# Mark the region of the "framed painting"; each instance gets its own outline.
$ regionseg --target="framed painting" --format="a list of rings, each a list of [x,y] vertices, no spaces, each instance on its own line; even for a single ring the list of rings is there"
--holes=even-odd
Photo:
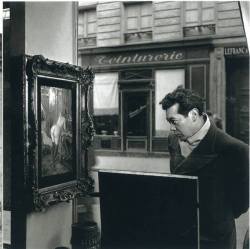
[[[90,193],[93,189],[93,180],[89,177],[87,165],[85,162],[86,155],[94,133],[93,123],[88,110],[88,100],[89,90],[92,86],[94,75],[91,69],[86,69],[66,63],[62,63],[46,59],[40,55],[34,56],[25,56],[25,67],[26,75],[23,95],[25,99],[24,104],[25,112],[24,116],[25,164],[25,174],[27,191],[32,200],[32,207],[36,210],[41,210],[53,204],[64,201],[69,201],[78,196]]]

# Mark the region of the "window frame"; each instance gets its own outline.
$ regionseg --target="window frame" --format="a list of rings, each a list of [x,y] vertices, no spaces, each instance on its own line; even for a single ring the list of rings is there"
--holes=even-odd
[[[187,9],[187,4],[191,2],[183,2],[183,27],[188,27],[199,26],[203,25],[216,24],[217,20],[217,11],[216,3],[214,3],[214,6],[210,7],[203,7],[203,2],[201,1],[196,1],[198,5],[197,9],[198,13],[198,20],[196,25],[187,25],[186,17]],[[202,13],[204,9],[213,9],[214,11],[214,18],[212,22],[203,22],[202,17],[203,19],[203,13]],[[194,9],[188,9],[191,10],[196,10]]]
[[[78,36],[81,38],[83,38],[96,37],[97,31],[95,32],[95,36],[91,35],[89,35],[88,28],[89,24],[88,17],[90,12],[95,12],[95,14],[97,14],[96,12],[96,8],[94,7],[86,9],[80,9],[79,12],[79,16],[81,12],[83,16],[83,25],[84,23],[83,31],[83,35],[80,35],[78,32]],[[96,27],[97,29],[97,17],[95,17],[95,21]],[[94,23],[93,21],[90,23]],[[78,25],[79,27],[79,23],[78,21]]]
[[[123,39],[123,43],[141,43],[154,40],[153,39],[153,28],[154,24],[153,15],[153,1],[139,2],[141,1],[133,1],[129,2],[124,2],[123,5],[123,10],[122,15],[123,19],[122,26]],[[131,6],[133,5],[139,8],[140,15],[138,15],[138,20],[139,24],[137,28],[137,30],[131,31],[128,30],[127,26],[128,18],[127,13],[127,9],[126,11],[127,6]],[[151,5],[151,17],[150,15],[151,21],[151,27],[143,29],[141,27],[142,9],[142,5],[144,4],[148,4],[150,3]],[[132,38],[132,40],[128,40]]]
[[[97,44],[97,10],[95,5],[91,5],[91,6],[78,9],[78,19],[77,23],[78,31],[77,30],[78,38],[78,44],[81,40],[83,43],[83,47],[95,47]],[[89,12],[91,12],[94,11],[95,13],[95,33],[90,33],[89,35],[88,28],[89,24],[88,19]],[[83,19],[83,34],[80,34],[79,32],[79,28],[80,24],[79,23],[79,18],[81,14],[83,16],[82,21]],[[93,23],[92,21],[91,23]],[[79,46],[81,45],[77,45]]]

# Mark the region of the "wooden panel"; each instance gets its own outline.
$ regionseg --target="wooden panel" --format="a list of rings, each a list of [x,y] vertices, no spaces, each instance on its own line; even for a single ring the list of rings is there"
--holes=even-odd
[[[152,142],[152,150],[155,151],[160,152],[164,152],[168,151],[168,143],[167,138],[159,139],[161,138],[156,139],[158,138],[154,138]]]
[[[126,149],[126,151],[147,151],[147,138],[137,139],[132,138],[132,139],[127,138]]]
[[[217,27],[217,34],[222,34],[230,36],[231,35],[236,34],[234,35],[238,34],[240,35],[244,34],[244,30],[242,26],[236,26],[234,27]]]
[[[104,26],[112,24],[119,24],[121,20],[121,17],[114,17],[110,18],[99,18],[97,22],[98,22],[98,26]]]
[[[98,28],[98,33],[110,32],[111,31],[116,31],[120,30],[120,24],[112,24],[114,25],[110,25],[99,27]]]
[[[98,11],[97,14],[97,18],[101,18],[110,17],[108,18],[113,17],[120,17],[121,13],[120,9],[116,9],[114,10],[102,11]]]
[[[120,39],[111,39],[113,40],[109,39],[101,39],[97,41],[97,46],[101,46],[100,47],[104,46],[119,45],[120,45]]]
[[[119,38],[120,40],[120,31],[111,31],[113,32],[103,33],[98,33],[98,38],[99,40],[104,39],[110,39]]]
[[[181,7],[181,3],[176,1],[171,1],[173,2],[169,1],[171,2],[155,2],[155,11],[167,10],[171,10],[178,9]]]
[[[180,17],[174,17],[172,18],[167,18],[157,19],[154,21],[154,25],[155,27],[164,26],[176,24],[179,24],[180,26]]]
[[[120,7],[120,2],[116,1],[118,2],[113,1],[115,2],[105,3],[99,3],[97,6],[97,10],[100,11],[104,11],[108,10],[119,9]]]
[[[229,27],[238,26],[242,26],[242,23],[241,19],[224,19],[226,20],[222,20],[218,21],[218,27]]]
[[[232,11],[230,10],[235,10],[239,9],[238,4],[238,2],[234,1],[236,2],[218,2],[218,11],[223,11],[228,10]]]
[[[238,10],[230,10],[228,11],[218,12],[218,20],[223,19],[229,19],[236,18],[240,18],[240,11]]]
[[[178,9],[174,10],[163,10],[155,13],[155,18],[160,18],[175,17],[179,17],[180,15],[180,10]]]
[[[162,33],[166,32],[165,33],[171,32],[175,32],[180,31],[180,26],[178,25],[168,25],[170,26],[166,26],[156,27],[155,29],[155,33],[159,33],[164,32]]]
[[[163,33],[161,32],[155,32],[154,35],[154,40],[171,40],[178,39],[182,37],[182,33],[180,32]]]

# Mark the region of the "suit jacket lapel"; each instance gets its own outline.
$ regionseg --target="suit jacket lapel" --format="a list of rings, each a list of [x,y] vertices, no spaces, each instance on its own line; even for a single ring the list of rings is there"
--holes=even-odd
[[[214,151],[214,146],[216,138],[216,129],[217,129],[211,122],[211,125],[206,135],[202,140],[200,143],[192,152],[188,157],[182,160],[179,158],[181,157],[183,158],[180,153],[179,143],[178,148],[176,156],[175,161],[178,164],[173,168],[175,168],[173,173],[178,174],[188,174],[192,172],[196,171],[204,167],[217,157],[217,155]]]

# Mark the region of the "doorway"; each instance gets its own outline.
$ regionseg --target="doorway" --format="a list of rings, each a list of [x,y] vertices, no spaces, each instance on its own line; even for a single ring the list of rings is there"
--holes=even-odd
[[[149,122],[149,93],[144,91],[129,91],[123,93],[123,122],[124,144],[124,148],[128,151],[148,151]]]
[[[236,59],[228,59],[226,62],[226,74],[227,78],[226,93],[226,132],[235,137],[249,144],[249,58],[238,58]]]

